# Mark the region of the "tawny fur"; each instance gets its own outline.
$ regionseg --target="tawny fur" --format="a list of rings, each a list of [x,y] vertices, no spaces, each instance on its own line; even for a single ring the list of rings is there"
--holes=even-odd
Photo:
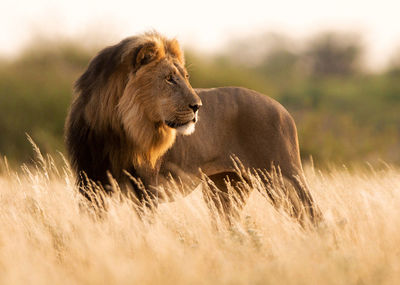
[[[296,128],[290,115],[280,104],[266,96],[250,90],[239,88],[193,89],[189,82],[183,54],[176,40],[170,40],[154,32],[129,38],[103,50],[91,61],[87,69],[76,82],[74,99],[66,123],[66,144],[71,164],[77,175],[81,190],[88,198],[89,181],[93,181],[108,192],[109,176],[114,177],[120,185],[134,191],[140,200],[148,196],[148,191],[158,197],[158,193],[152,192],[158,184],[158,177],[173,177],[180,181],[184,181],[182,173],[186,173],[191,177],[201,177],[202,173],[208,174],[220,190],[216,195],[226,192],[225,178],[238,179],[232,159],[232,154],[241,160],[245,168],[270,170],[272,165],[279,167],[283,175],[293,186],[290,197],[300,197],[305,211],[292,198],[295,216],[300,217],[305,212],[313,219],[320,215],[305,184],[300,158]],[[130,176],[142,180],[145,190],[130,180]],[[177,137],[178,133],[193,135]],[[201,120],[196,124],[198,113]],[[203,101],[205,105],[197,112]]]

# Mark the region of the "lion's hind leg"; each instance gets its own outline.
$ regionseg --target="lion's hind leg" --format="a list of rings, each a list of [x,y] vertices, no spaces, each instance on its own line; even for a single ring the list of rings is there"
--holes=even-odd
[[[323,220],[323,216],[319,208],[316,204],[306,184],[304,179],[301,179],[301,177],[292,175],[285,179],[285,183],[288,194],[293,204],[296,204],[296,214],[303,225],[306,222],[311,222],[312,225],[317,225]]]
[[[279,168],[273,168],[270,172],[259,170],[256,173],[257,179],[263,183],[262,195],[265,192],[272,203],[276,208],[284,210],[287,214],[300,222],[304,228],[308,222],[316,226],[322,218],[322,214],[316,205],[307,186],[301,176],[292,174],[282,173]]]

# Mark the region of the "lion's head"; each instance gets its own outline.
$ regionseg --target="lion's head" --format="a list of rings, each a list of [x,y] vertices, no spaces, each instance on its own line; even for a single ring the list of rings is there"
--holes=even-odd
[[[111,129],[127,139],[136,150],[133,154],[137,162],[149,161],[153,166],[156,161],[174,142],[176,133],[189,134],[193,132],[197,121],[197,111],[201,105],[201,101],[189,83],[183,55],[177,40],[169,40],[157,33],[153,32],[125,39],[118,44],[104,49],[91,61],[87,70],[76,83],[75,93],[81,98],[85,120],[96,130],[105,131]]]

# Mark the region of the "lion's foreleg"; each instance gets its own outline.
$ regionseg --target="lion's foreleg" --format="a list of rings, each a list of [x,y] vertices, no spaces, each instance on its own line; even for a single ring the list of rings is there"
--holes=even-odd
[[[226,172],[209,176],[203,183],[202,188],[204,200],[210,210],[211,217],[214,223],[219,220],[226,224],[231,225],[240,218],[240,214],[251,192],[251,188],[234,172]]]

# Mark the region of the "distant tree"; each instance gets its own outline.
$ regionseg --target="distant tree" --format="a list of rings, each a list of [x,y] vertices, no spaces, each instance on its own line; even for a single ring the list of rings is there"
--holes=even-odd
[[[398,77],[399,75],[400,77],[400,47],[395,54],[390,58],[387,70],[389,75]]]
[[[298,55],[283,46],[281,46],[270,50],[259,62],[256,67],[258,71],[270,77],[284,77],[289,76],[295,71],[296,65],[298,61]]]
[[[319,76],[344,75],[344,76],[353,74],[359,71],[361,67],[361,57],[363,49],[359,34],[343,34],[330,32],[326,32],[316,36],[308,43],[303,56],[304,62],[308,67],[312,75]]]
[[[258,66],[262,65],[268,58],[269,60],[271,54],[279,53],[280,51],[284,51],[290,53],[294,52],[290,49],[294,46],[291,39],[283,34],[269,32],[267,33],[262,33],[258,35],[254,35],[246,37],[235,39],[229,42],[227,48],[224,52],[224,55],[228,55],[229,58],[236,61],[240,63],[251,67]]]
[[[299,50],[293,40],[287,36],[282,34],[271,32],[245,38],[237,39],[231,42],[225,52],[229,60],[251,69],[263,76],[274,80],[285,79],[293,74],[297,65],[299,57]]]

